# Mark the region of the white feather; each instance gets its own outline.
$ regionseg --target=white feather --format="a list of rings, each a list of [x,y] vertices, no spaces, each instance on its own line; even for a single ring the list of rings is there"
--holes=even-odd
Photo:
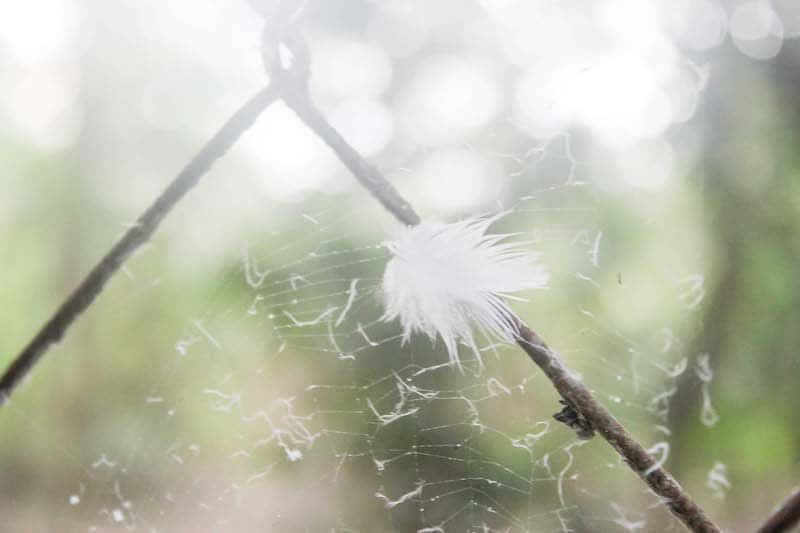
[[[537,255],[522,247],[526,243],[508,242],[509,234],[487,234],[488,227],[501,216],[473,218],[453,223],[423,222],[416,226],[404,229],[388,246],[393,255],[386,268],[383,279],[384,321],[399,319],[403,330],[403,342],[407,342],[413,333],[424,333],[434,341],[440,336],[446,347],[452,364],[461,368],[457,344],[463,343],[472,349],[480,363],[480,355],[475,339],[476,332],[487,339],[512,343],[516,335],[514,316],[503,299],[524,289],[543,288],[548,282],[548,272],[537,261]]]

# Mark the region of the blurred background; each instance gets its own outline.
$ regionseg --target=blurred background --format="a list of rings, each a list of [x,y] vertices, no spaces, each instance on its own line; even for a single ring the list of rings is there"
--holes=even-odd
[[[800,287],[800,6],[791,0],[689,1],[602,0],[594,2],[514,0],[308,0],[297,21],[311,45],[313,98],[347,139],[385,173],[424,217],[449,220],[508,210],[496,230],[518,233],[549,268],[552,283],[515,307],[723,527],[733,531],[751,530],[799,483]],[[380,323],[380,279],[395,224],[284,105],[276,103],[168,218],[153,240],[132,257],[91,308],[0,411],[0,512],[3,531],[678,531],[682,529],[599,438],[585,442],[550,418],[561,407],[547,381],[517,349],[485,345],[485,369],[453,370],[442,347],[420,338],[401,346],[396,325]],[[260,52],[263,17],[274,13],[276,1],[139,0],[6,0],[0,4],[0,362],[5,367],[77,284],[206,140],[244,100],[267,83]]]

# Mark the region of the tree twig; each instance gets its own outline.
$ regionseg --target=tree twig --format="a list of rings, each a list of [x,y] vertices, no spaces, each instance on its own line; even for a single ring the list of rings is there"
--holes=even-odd
[[[778,507],[773,511],[761,527],[760,526],[756,533],[787,533],[800,523],[800,487]]]
[[[312,130],[335,152],[341,161],[364,187],[398,220],[405,225],[410,226],[419,224],[421,220],[413,208],[382,175],[379,170],[364,159],[325,118],[323,114],[313,105],[308,105],[310,101],[304,89],[296,90],[290,90],[291,85],[287,85],[287,90],[283,92],[282,99],[301,119]]]
[[[519,335],[518,344],[543,371],[551,381],[558,392],[616,451],[628,465],[664,502],[674,515],[693,531],[702,532],[716,532],[720,530],[682,488],[667,470],[663,468],[605,407],[595,399],[590,390],[569,371],[558,354],[550,349],[548,345],[532,330],[523,322],[519,320],[518,327]]]
[[[276,85],[272,84],[258,92],[230,117],[217,133],[207,142],[155,201],[92,270],[30,342],[16,357],[0,379],[0,406],[7,402],[15,388],[29,373],[51,345],[59,341],[78,317],[95,299],[102,291],[106,283],[122,265],[128,257],[151,237],[163,219],[186,193],[193,188],[219,158],[223,156],[245,131],[249,129],[261,113],[277,99],[279,91]]]
[[[575,409],[622,457],[628,465],[665,503],[674,515],[694,532],[713,533],[721,531],[680,486],[677,482],[630,434],[603,405],[598,402],[588,388],[570,372],[557,353],[551,350],[543,340],[521,320],[517,318],[518,344],[543,371],[570,408]],[[287,71],[270,73],[284,78],[282,98],[304,123],[326,142],[362,185],[403,224],[412,226],[420,223],[420,217],[382,174],[359,154],[326,119],[322,113],[313,103],[308,90],[307,65],[295,64]],[[286,46],[294,46],[300,39],[294,34],[291,41],[283,41]],[[296,54],[296,58],[308,58],[303,45],[303,50]],[[584,437],[590,434],[589,428],[584,428]]]

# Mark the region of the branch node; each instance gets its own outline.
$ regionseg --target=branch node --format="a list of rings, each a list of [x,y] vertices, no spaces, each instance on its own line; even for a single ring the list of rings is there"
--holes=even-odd
[[[562,399],[558,401],[564,406],[561,411],[552,415],[555,420],[564,424],[575,431],[579,439],[588,440],[595,436],[595,429],[589,420],[582,416],[568,401]]]

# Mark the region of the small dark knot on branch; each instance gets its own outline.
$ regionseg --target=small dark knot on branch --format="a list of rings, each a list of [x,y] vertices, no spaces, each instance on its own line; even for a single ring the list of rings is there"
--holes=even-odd
[[[595,430],[591,423],[585,418],[573,407],[566,401],[562,399],[560,402],[564,406],[561,411],[552,415],[555,420],[564,424],[574,430],[579,438],[586,440],[591,439],[595,434]]]

